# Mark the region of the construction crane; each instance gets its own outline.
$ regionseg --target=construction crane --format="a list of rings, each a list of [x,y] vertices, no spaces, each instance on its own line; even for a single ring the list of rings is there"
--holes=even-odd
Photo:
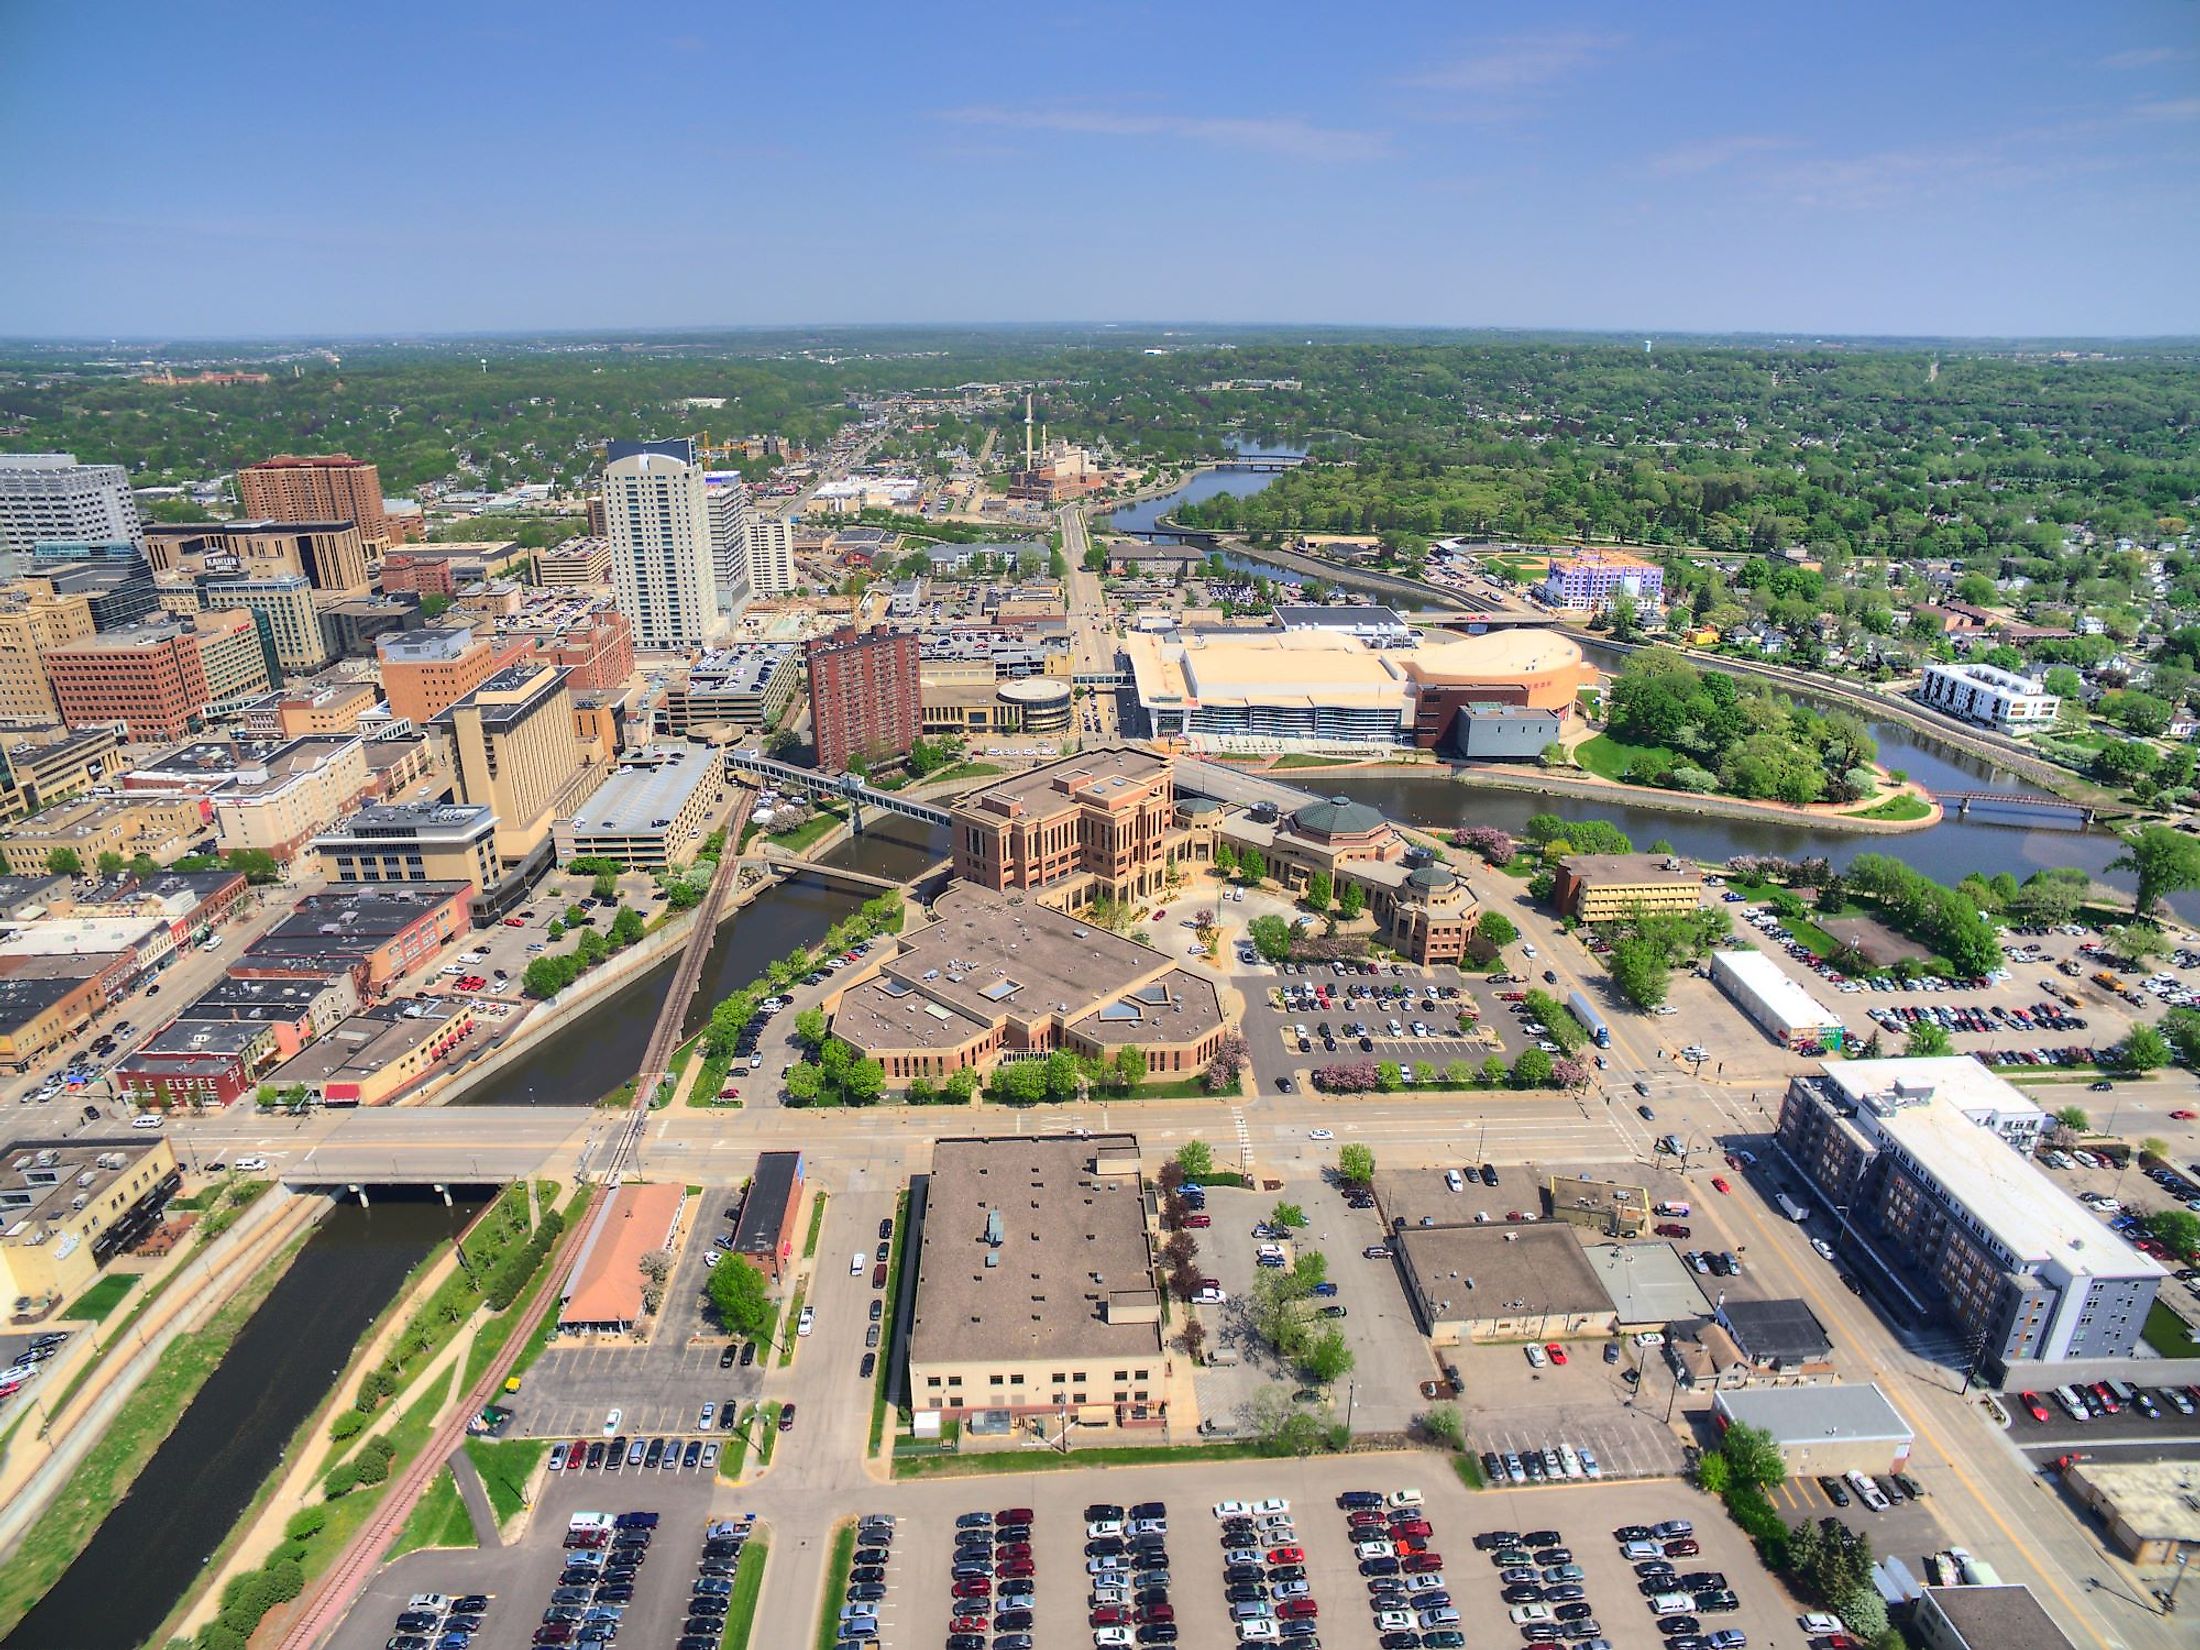
[[[748,456],[745,444],[739,442],[723,445],[712,445],[709,432],[705,431],[693,438],[694,450],[706,461],[723,456]]]

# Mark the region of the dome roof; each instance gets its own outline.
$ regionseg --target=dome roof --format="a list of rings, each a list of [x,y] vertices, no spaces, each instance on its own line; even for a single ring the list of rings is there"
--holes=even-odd
[[[1457,880],[1454,873],[1446,866],[1439,863],[1431,863],[1418,867],[1409,873],[1406,880],[1409,887],[1424,892],[1437,892],[1451,887]]]
[[[1366,833],[1382,827],[1386,821],[1378,809],[1345,796],[1334,796],[1326,800],[1309,804],[1296,811],[1292,816],[1295,827],[1308,835],[1328,837]]]

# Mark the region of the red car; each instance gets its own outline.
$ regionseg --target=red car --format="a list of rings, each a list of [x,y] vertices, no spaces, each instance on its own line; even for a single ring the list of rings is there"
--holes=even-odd
[[[1563,1366],[1568,1362],[1567,1354],[1562,1346],[1557,1343],[1548,1343],[1545,1348],[1546,1353],[1553,1364]]]
[[[1130,1619],[1122,1606],[1109,1605],[1095,1608],[1090,1612],[1089,1625],[1095,1627],[1126,1625]],[[976,1630],[983,1631],[982,1627]]]
[[[1429,1542],[1426,1536],[1419,1537],[1400,1534],[1394,1534],[1393,1539],[1396,1556],[1425,1553],[1429,1550]]]
[[[2200,1119],[2200,1112],[2189,1109],[2178,1109],[2172,1111],[2168,1114],[2172,1120],[2189,1121]]]
[[[1303,1549],[1297,1546],[1285,1546],[1269,1551],[1266,1557],[1266,1563],[1271,1566],[1291,1564],[1302,1564],[1306,1561]]]
[[[1401,1571],[1408,1574],[1432,1572],[1442,1569],[1442,1559],[1440,1554],[1428,1552],[1405,1555],[1398,1560]]]
[[[1659,1224],[1655,1229],[1655,1235],[1686,1240],[1691,1234],[1691,1230],[1687,1225],[1676,1223]]]
[[[587,1445],[585,1441],[574,1441],[568,1445],[568,1453],[566,1463],[567,1470],[579,1470],[584,1467]]]
[[[1723,1194],[1731,1194],[1731,1185],[1722,1177],[1713,1177],[1711,1183],[1714,1189]]]
[[[1432,1528],[1426,1521],[1418,1518],[1407,1518],[1391,1525],[1391,1532],[1394,1537],[1404,1537],[1425,1540],[1432,1535]]]
[[[2045,1423],[2050,1420],[2050,1413],[2036,1392],[2028,1390],[2020,1394],[2021,1402],[2036,1422]]]
[[[1186,1216],[1183,1223],[1187,1228],[1198,1229],[1206,1229],[1212,1225],[1211,1217],[1204,1213],[1194,1213]]]
[[[1154,1623],[1171,1622],[1175,1620],[1173,1606],[1165,1601],[1146,1605],[1137,1612],[1137,1620],[1141,1625]]]
[[[1277,1617],[1282,1620],[1311,1619],[1318,1617],[1318,1603],[1310,1596],[1299,1596],[1284,1600],[1277,1605]]]
[[[1664,1553],[1667,1558],[1694,1557],[1700,1553],[1700,1544],[1690,1537],[1667,1541],[1664,1545]]]
[[[990,1597],[992,1589],[990,1580],[980,1577],[969,1577],[955,1582],[951,1590],[951,1596],[958,1599],[980,1599]]]
[[[504,926],[515,928],[521,928],[526,925],[522,919],[515,917],[508,917],[502,920]]]
[[[982,1615],[975,1616],[957,1616],[952,1619],[949,1630],[954,1633],[984,1633],[988,1631],[989,1625],[988,1618]]]
[[[995,1514],[995,1526],[1012,1525],[1030,1526],[1034,1519],[1034,1512],[1028,1508],[1012,1508],[999,1511]]]
[[[1035,1575],[1035,1565],[1029,1557],[1002,1561],[996,1564],[996,1578],[1003,1580],[1031,1578]]]

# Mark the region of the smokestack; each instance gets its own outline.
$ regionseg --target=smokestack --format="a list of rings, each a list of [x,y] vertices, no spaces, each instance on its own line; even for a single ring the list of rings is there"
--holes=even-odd
[[[1031,393],[1027,391],[1026,406],[1026,471],[1031,470],[1034,466],[1033,441],[1033,402]]]

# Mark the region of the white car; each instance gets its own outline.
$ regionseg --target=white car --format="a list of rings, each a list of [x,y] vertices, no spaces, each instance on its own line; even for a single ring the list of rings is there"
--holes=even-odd
[[[1512,1607],[1509,1613],[1510,1619],[1517,1627],[1551,1622],[1554,1618],[1551,1606],[1539,1603],[1528,1603]]]
[[[1133,1637],[1130,1629],[1120,1626],[1103,1626],[1092,1630],[1093,1642],[1096,1650],[1125,1650],[1133,1644]]]
[[[814,1309],[806,1305],[799,1314],[797,1330],[798,1337],[806,1337],[811,1334],[814,1322]]]
[[[1541,1369],[1547,1365],[1549,1359],[1542,1346],[1529,1343],[1524,1349],[1525,1355],[1532,1368]]]
[[[158,1112],[149,1112],[140,1114],[132,1118],[130,1127],[137,1130],[156,1129],[162,1127],[164,1119],[163,1114]]]
[[[1414,1617],[1410,1612],[1399,1610],[1384,1610],[1376,1614],[1375,1624],[1380,1631],[1393,1631],[1412,1630],[1414,1626]]]
[[[241,1172],[256,1172],[265,1171],[268,1167],[268,1161],[266,1157],[256,1154],[249,1154],[238,1157],[234,1163],[235,1169]]]
[[[1395,1557],[1395,1548],[1389,1540],[1371,1540],[1356,1543],[1354,1549],[1354,1558],[1363,1560]]]
[[[615,1435],[623,1421],[623,1410],[615,1407],[610,1410],[602,1426],[602,1436],[608,1438]]]
[[[1314,1128],[1309,1131],[1309,1138],[1318,1141],[1329,1141],[1335,1138],[1333,1130],[1325,1128]]]
[[[1240,1500],[1224,1500],[1215,1504],[1212,1510],[1215,1518],[1219,1521],[1250,1516],[1253,1510],[1250,1504]]]
[[[1846,1628],[1838,1616],[1822,1612],[1810,1612],[1798,1617],[1799,1626],[1809,1635],[1818,1636],[1846,1633]]]

